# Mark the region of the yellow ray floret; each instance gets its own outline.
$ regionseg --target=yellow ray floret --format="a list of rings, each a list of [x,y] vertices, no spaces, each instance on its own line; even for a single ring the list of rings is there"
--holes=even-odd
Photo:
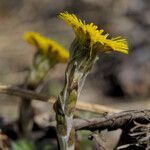
[[[36,47],[38,47],[36,48],[42,52],[42,53],[51,57],[53,57],[53,59],[55,59],[60,62],[63,63],[67,62],[69,58],[69,52],[63,47],[56,42],[43,36],[36,32],[26,32],[24,35],[24,37],[25,41],[26,41],[32,45]]]
[[[89,37],[90,39],[91,46],[95,44],[96,43],[101,43],[99,44],[103,45],[105,51],[107,51],[107,48],[105,47],[108,47],[108,50],[112,50],[124,53],[128,53],[128,48],[127,41],[124,39],[120,37],[109,39],[108,40],[108,35],[110,34],[103,34],[104,30],[98,30],[98,27],[92,23],[88,24],[84,24],[86,23],[81,21],[83,20],[77,18],[74,14],[70,14],[67,12],[63,12],[65,13],[60,13],[59,17],[65,21],[68,25],[72,26],[73,30],[74,30],[77,37],[80,40],[85,42]]]

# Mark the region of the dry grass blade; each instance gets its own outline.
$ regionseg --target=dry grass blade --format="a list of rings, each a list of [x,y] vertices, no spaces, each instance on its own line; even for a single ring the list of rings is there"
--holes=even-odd
[[[37,100],[42,101],[53,103],[56,101],[56,98],[51,96],[52,97],[45,95],[39,94],[33,91],[22,89],[18,87],[5,85],[0,85],[0,93],[22,97],[27,97],[25,98],[33,99]],[[106,113],[104,112],[113,113],[119,112],[122,110],[116,109],[102,105],[89,103],[90,102],[83,102],[79,101],[78,103],[77,101],[77,105],[76,107],[77,109],[91,112],[96,113]]]

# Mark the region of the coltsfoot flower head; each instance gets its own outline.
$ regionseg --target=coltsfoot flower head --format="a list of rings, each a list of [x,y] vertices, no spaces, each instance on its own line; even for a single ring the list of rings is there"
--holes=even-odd
[[[96,44],[96,47],[100,47],[99,50],[100,51],[108,52],[109,51],[117,51],[123,53],[128,53],[128,47],[126,39],[124,39],[121,37],[112,38],[108,38],[108,35],[110,34],[103,34],[104,30],[98,30],[98,27],[92,23],[88,24],[84,24],[86,23],[82,21],[83,20],[77,18],[74,14],[70,14],[67,12],[63,12],[65,13],[60,13],[59,17],[65,21],[68,25],[72,26],[73,29],[76,35],[76,37],[79,41],[80,42],[85,43],[89,42],[89,47],[91,51],[93,51]]]
[[[52,59],[54,59],[59,62],[64,63],[66,63],[68,61],[69,57],[69,52],[63,47],[53,40],[47,38],[43,36],[36,32],[26,32],[23,37],[25,41],[26,41],[37,48],[40,52]]]
[[[104,34],[104,30],[99,30],[97,26],[92,23],[88,24],[87,24],[83,21],[73,14],[69,14],[68,12],[63,12],[65,13],[60,13],[59,17],[72,27],[76,35],[74,40],[71,45],[70,50],[70,60],[68,66],[68,70],[74,68],[75,68],[74,79],[79,81],[78,82],[79,92],[82,87],[82,86],[87,75],[96,61],[98,57],[98,53],[101,52],[109,52],[116,51],[118,52],[127,54],[128,52],[128,47],[126,39],[125,39],[121,37],[112,38],[108,38],[109,34]]]

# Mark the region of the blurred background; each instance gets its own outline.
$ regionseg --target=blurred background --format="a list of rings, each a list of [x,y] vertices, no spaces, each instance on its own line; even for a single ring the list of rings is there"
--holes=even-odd
[[[125,55],[117,53],[105,54],[101,55],[97,63],[88,77],[86,81],[79,100],[85,101],[89,101],[93,103],[103,104],[107,106],[111,106],[115,108],[124,110],[131,109],[146,109],[150,108],[150,37],[150,0],[41,0],[0,0],[0,84],[21,85],[24,81],[32,64],[32,60],[35,50],[34,48],[21,39],[25,31],[36,31],[47,37],[54,39],[68,49],[74,38],[74,34],[71,28],[67,26],[64,22],[57,17],[60,12],[67,11],[75,14],[88,23],[92,22],[97,25],[98,25],[99,29],[103,29],[113,37],[118,36],[122,36],[128,40],[130,50],[129,55]],[[58,94],[63,86],[64,78],[64,72],[66,65],[57,65],[49,74],[44,83],[44,87],[39,87],[37,91],[42,89],[41,93],[52,95],[58,95]],[[19,98],[7,96],[0,94],[0,111],[1,115],[6,116],[11,119],[17,118]],[[34,106],[38,111],[43,112],[50,109],[50,108],[46,103],[34,102]]]

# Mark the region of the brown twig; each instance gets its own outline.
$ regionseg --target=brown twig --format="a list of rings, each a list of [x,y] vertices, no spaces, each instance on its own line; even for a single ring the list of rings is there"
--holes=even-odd
[[[44,95],[39,94],[33,91],[19,88],[20,87],[5,85],[0,85],[0,93],[4,93],[5,94],[17,96],[22,97],[28,98],[28,100],[33,99],[42,101],[47,102],[49,100],[54,100],[52,99],[56,100],[55,99],[54,97],[51,97]]]
[[[150,123],[150,110],[130,110],[128,111],[124,111],[112,114],[109,114],[95,118],[89,119],[88,120],[75,118],[73,123],[76,130],[82,130],[97,131],[97,130],[101,131],[107,129],[110,131],[112,131],[118,129],[123,129],[133,125],[134,126],[136,122],[145,124]],[[45,126],[45,127],[49,127],[49,128],[53,127],[53,129],[56,125],[56,122],[54,121]]]
[[[33,99],[46,102],[54,103],[56,100],[56,98],[55,97],[51,97],[46,95],[39,94],[33,91],[28,90],[19,88],[19,87],[4,85],[0,85],[0,93],[9,94],[7,95],[12,95],[16,96],[23,97],[27,98],[27,100]],[[77,102],[77,104],[76,108],[81,110],[88,111],[96,113],[102,113],[106,112],[110,113],[119,112],[122,110],[116,109],[102,105],[89,103],[90,102],[79,102],[81,101]]]
[[[111,130],[115,130],[120,128],[123,129],[125,127],[130,126],[135,123],[132,121],[135,121],[141,123],[150,123],[150,110],[133,110],[129,111],[125,111],[117,113],[110,115],[109,114],[106,116],[98,118],[90,119],[86,121],[87,120],[83,120],[79,119],[74,122],[76,130],[88,130],[92,131],[108,129],[109,131]]]
[[[150,110],[134,110],[130,111],[126,111],[113,114],[112,115],[102,116],[99,118],[90,119],[86,120],[80,119],[74,119],[74,126],[76,130],[84,130],[97,131],[97,130],[101,131],[107,129],[110,131],[112,130],[128,128],[129,126],[133,127],[135,122],[146,124],[150,123]],[[52,129],[53,131],[55,127],[56,129],[56,122],[52,122],[47,125],[41,126],[43,125],[39,124],[44,133],[46,134],[48,129],[50,130]],[[15,128],[12,129],[12,126],[14,126],[14,122],[13,121],[12,125],[7,126],[7,123],[6,125],[2,125],[2,131],[5,133],[7,133],[7,131],[10,131],[10,126],[12,131],[13,129],[16,133]],[[44,129],[46,128],[47,130]]]

